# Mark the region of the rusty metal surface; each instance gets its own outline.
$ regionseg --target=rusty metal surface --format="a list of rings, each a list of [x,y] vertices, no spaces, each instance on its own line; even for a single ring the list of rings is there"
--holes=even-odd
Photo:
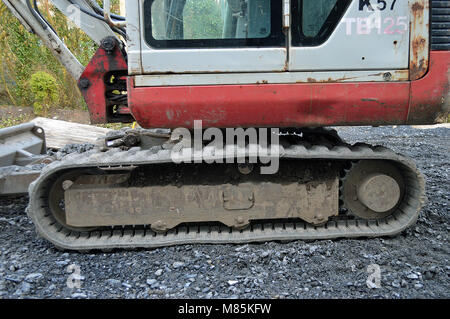
[[[113,180],[115,175],[104,175],[102,176],[82,176],[83,183],[78,180],[65,192],[65,200],[66,222],[69,226],[77,227],[110,226],[137,224],[150,224],[155,231],[166,231],[182,223],[191,222],[221,222],[229,227],[242,228],[248,225],[251,220],[260,220],[300,218],[312,224],[323,224],[329,217],[338,215],[338,180],[336,176],[327,180],[308,182],[303,184],[296,182],[283,184],[268,182],[247,182],[234,185],[230,184],[208,185],[185,185],[179,186],[173,185],[138,187],[105,187],[105,180]],[[86,184],[89,179],[94,184]]]
[[[411,9],[411,13],[412,21],[411,19],[410,58],[410,80],[412,81],[420,79],[427,73],[429,64],[429,56],[430,40],[429,36],[430,20],[430,5],[429,0],[414,0],[410,5]]]
[[[284,84],[307,83],[331,83],[364,82],[388,82],[407,81],[409,78],[409,69],[401,70],[388,69],[386,70],[354,71],[326,71],[322,72],[318,71],[298,72],[259,73],[234,73],[228,74],[224,73],[216,74],[169,74],[145,75],[133,76],[135,87],[153,87],[176,86],[224,85],[249,84],[257,84],[261,85],[268,84]]]
[[[428,72],[423,78],[411,82],[411,97],[407,124],[416,125],[432,124],[447,119],[450,111],[450,51],[432,51],[430,55],[430,67]]]

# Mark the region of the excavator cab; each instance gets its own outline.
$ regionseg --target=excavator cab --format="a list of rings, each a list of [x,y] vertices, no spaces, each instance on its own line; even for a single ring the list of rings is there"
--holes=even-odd
[[[75,78],[88,106],[92,124],[137,121],[143,129],[123,132],[107,141],[105,147],[68,157],[49,166],[31,186],[28,213],[40,234],[60,248],[80,250],[143,247],[147,248],[189,243],[241,243],[274,240],[304,240],[389,236],[398,234],[415,223],[425,200],[425,180],[411,159],[383,147],[361,144],[349,145],[327,126],[336,126],[432,124],[449,115],[450,1],[422,0],[126,0],[126,16],[112,14],[110,0],[103,1],[103,7],[93,0],[52,0],[53,4],[100,46],[86,67],[80,64],[40,13],[38,4],[29,0],[2,0],[29,31],[34,32]],[[269,174],[260,174],[267,158],[279,161],[279,169]],[[231,142],[223,145],[216,140],[229,130],[233,133]],[[195,134],[201,122],[200,135],[216,143],[195,142]],[[175,134],[181,129],[194,134],[193,139]],[[181,154],[181,161],[175,161],[173,154]],[[261,144],[269,136],[277,138]],[[244,135],[241,144],[237,135]]]
[[[337,70],[343,71],[366,70],[399,70],[408,69],[410,9],[408,1],[393,2],[382,10],[376,10],[371,6],[362,6],[358,1],[342,0],[321,0],[281,1],[259,0],[188,1],[177,0],[169,1],[158,0],[144,2],[140,11],[135,4],[128,9],[126,14],[133,15],[132,21],[139,21],[140,38],[130,37],[130,43],[140,42],[142,69],[135,74],[176,73],[206,73],[223,74],[240,72],[245,73],[264,73],[310,71],[315,72]],[[273,80],[269,77],[267,83],[296,83],[292,80]],[[248,80],[241,82],[250,84],[255,81]],[[299,74],[292,74],[300,82]],[[175,63],[184,60],[182,65]]]
[[[205,127],[318,127],[330,125],[391,125],[433,122],[447,112],[448,103],[442,103],[447,81],[445,51],[432,52],[435,63],[430,63],[431,34],[442,34],[441,25],[430,23],[430,1],[301,0],[283,1],[257,0],[171,0],[173,1],[127,1],[127,30],[128,62],[128,108],[142,127],[193,127],[194,120],[202,120]],[[436,95],[431,96],[423,90],[430,65],[445,71],[429,72],[428,79],[434,78],[441,83]],[[426,110],[421,107],[425,102],[429,105]]]

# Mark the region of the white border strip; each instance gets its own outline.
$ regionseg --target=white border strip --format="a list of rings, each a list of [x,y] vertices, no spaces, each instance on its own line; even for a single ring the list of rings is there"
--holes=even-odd
[[[409,70],[376,70],[374,71],[347,71],[325,72],[290,72],[268,73],[234,73],[226,74],[222,73],[214,74],[176,74],[140,75],[134,77],[136,87],[176,86],[226,85],[263,84],[281,84],[304,83],[323,83],[356,82],[374,82],[397,81],[407,81],[409,78]]]

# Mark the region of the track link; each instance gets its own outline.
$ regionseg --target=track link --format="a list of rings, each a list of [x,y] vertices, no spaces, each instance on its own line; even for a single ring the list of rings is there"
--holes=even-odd
[[[415,223],[426,200],[425,193],[425,180],[412,160],[383,147],[360,144],[354,145],[340,144],[331,148],[321,145],[298,144],[282,148],[280,156],[287,159],[316,159],[353,161],[368,160],[383,160],[393,162],[401,169],[406,185],[405,196],[394,213],[386,218],[370,221],[345,215],[334,218],[321,226],[313,226],[305,222],[263,223],[253,222],[250,227],[243,230],[236,230],[227,226],[192,225],[176,227],[163,234],[154,233],[147,225],[138,226],[116,227],[107,229],[81,232],[68,229],[61,225],[48,210],[47,192],[53,180],[66,171],[72,169],[90,168],[113,169],[125,169],[142,165],[156,165],[160,163],[172,163],[170,150],[164,150],[160,147],[144,150],[135,147],[127,151],[112,149],[106,152],[95,150],[81,154],[70,154],[61,161],[52,163],[45,168],[40,176],[29,188],[30,200],[27,212],[34,223],[38,234],[48,240],[61,249],[84,251],[89,250],[108,250],[116,248],[149,248],[185,244],[240,244],[254,242],[306,240],[390,236],[396,235]]]

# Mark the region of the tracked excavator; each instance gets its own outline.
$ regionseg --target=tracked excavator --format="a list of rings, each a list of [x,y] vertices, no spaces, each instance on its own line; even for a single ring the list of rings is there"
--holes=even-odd
[[[99,48],[86,67],[80,64],[39,10],[39,0],[2,0],[27,30],[36,34],[75,79],[88,107],[92,124],[138,122],[141,129],[128,130],[106,137],[104,145],[86,153],[70,155],[47,166],[29,188],[29,206],[27,210],[39,234],[60,248],[82,251],[121,248],[149,248],[179,244],[256,242],[394,236],[414,224],[425,201],[425,179],[411,159],[384,147],[361,144],[349,145],[328,127],[434,124],[449,113],[450,1],[400,0],[126,0],[126,15],[112,14],[110,0],[51,0],[52,4],[96,43]],[[270,174],[262,174],[269,160],[279,160],[278,168]],[[231,130],[235,135],[224,144],[218,141]],[[200,144],[195,145],[196,132],[202,136]]]

